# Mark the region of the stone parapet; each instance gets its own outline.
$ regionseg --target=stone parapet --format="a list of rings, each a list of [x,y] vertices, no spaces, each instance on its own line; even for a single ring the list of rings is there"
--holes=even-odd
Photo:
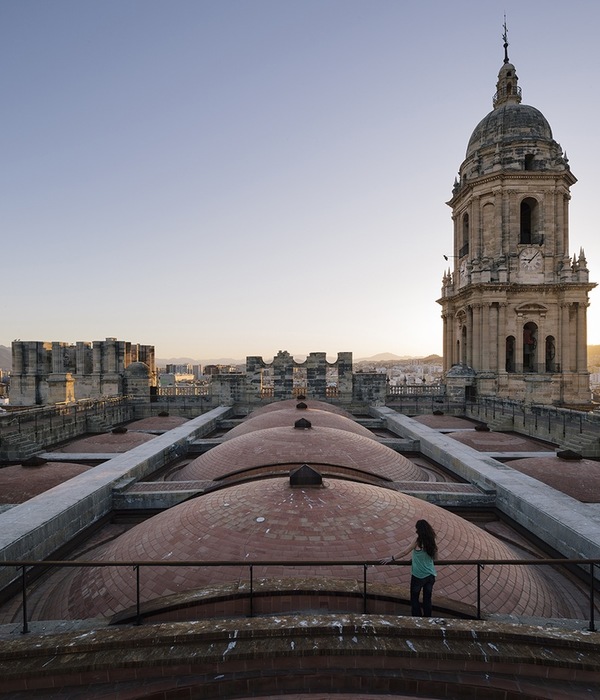
[[[564,629],[548,629],[493,622],[410,618],[382,615],[341,614],[335,615],[306,614],[113,627],[86,628],[57,634],[32,634],[3,640],[0,656],[0,670],[3,679],[1,695],[17,700],[45,690],[64,697],[77,690],[88,698],[122,695],[134,688],[138,696],[157,698],[166,696],[214,698],[314,693],[327,694],[335,687],[336,697],[356,696],[357,690],[370,696],[391,695],[434,697],[463,697],[498,700],[568,697],[577,700],[595,697],[600,679],[600,642],[597,635]]]

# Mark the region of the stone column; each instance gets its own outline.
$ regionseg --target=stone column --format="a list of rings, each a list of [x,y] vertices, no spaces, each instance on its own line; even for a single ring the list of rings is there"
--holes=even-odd
[[[560,304],[561,322],[560,355],[561,369],[562,373],[566,373],[572,371],[571,358],[571,347],[570,324],[570,303],[564,302]]]
[[[587,322],[586,305],[581,302],[576,305],[577,313],[577,337],[576,341],[577,345],[577,372],[587,372]]]
[[[523,327],[524,325],[522,316],[517,316],[517,322],[515,336],[515,371],[518,373],[523,373],[524,369],[523,356],[524,347],[523,336]]]
[[[497,373],[499,369],[498,365],[499,349],[499,343],[500,339],[498,325],[498,303],[491,303],[486,305],[487,322],[484,326],[485,342],[484,354],[485,360],[485,368]]]
[[[12,375],[18,375],[23,373],[23,343],[20,341],[13,341],[12,346]]]
[[[51,356],[52,360],[52,373],[59,374],[63,373],[64,369],[63,344],[59,342],[54,341],[52,344]]]
[[[481,306],[481,339],[480,343],[481,347],[481,357],[480,355],[481,369],[484,371],[489,371],[491,367],[490,360],[490,347],[493,343],[489,342],[496,336],[490,335],[490,320],[491,316],[490,311],[490,303],[484,302]]]
[[[102,361],[102,349],[100,341],[93,341],[93,373],[98,374],[102,374],[103,370]]]
[[[482,335],[481,331],[482,317],[482,305],[478,303],[472,305],[472,355],[470,364],[476,371],[480,371],[482,368]]]
[[[452,345],[451,336],[452,324],[448,322],[448,313],[442,313],[443,327],[443,371],[446,372],[452,364]]]
[[[464,353],[466,360],[466,364],[472,367],[473,359],[473,319],[472,308],[468,307],[466,310],[466,316],[465,320],[466,334]]]
[[[506,310],[507,304],[503,302],[498,305],[498,319],[497,342],[497,346],[498,358],[497,365],[498,372],[506,372],[506,339],[508,334],[506,324]]]

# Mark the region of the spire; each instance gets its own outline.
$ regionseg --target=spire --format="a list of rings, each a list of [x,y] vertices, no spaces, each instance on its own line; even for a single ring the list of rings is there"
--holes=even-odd
[[[493,99],[493,105],[494,109],[506,104],[519,104],[521,101],[521,88],[518,87],[518,79],[514,65],[509,62],[508,51],[508,33],[505,14],[504,18],[503,31],[504,60],[503,65],[498,75],[498,81],[496,87],[496,93]]]
[[[509,44],[507,36],[508,36],[506,21],[506,14],[504,14],[503,34],[502,38],[504,43],[504,64],[509,63],[508,52],[508,48]]]

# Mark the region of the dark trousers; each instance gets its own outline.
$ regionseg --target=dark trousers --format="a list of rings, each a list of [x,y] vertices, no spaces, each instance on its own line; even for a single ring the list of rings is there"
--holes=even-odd
[[[430,575],[424,578],[418,578],[413,575],[411,578],[410,588],[411,606],[411,612],[412,616],[416,616],[431,617],[432,609],[432,591],[435,580],[435,575]],[[419,598],[422,589],[423,593],[423,599],[422,608]]]

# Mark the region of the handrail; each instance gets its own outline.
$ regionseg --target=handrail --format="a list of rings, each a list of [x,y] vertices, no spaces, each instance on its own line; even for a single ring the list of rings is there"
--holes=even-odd
[[[27,575],[36,567],[50,568],[55,566],[71,568],[80,567],[131,567],[135,570],[136,588],[136,624],[141,624],[140,596],[140,569],[150,567],[248,567],[250,580],[250,617],[253,617],[254,575],[254,567],[261,566],[265,567],[272,566],[284,567],[355,566],[363,568],[363,612],[367,614],[367,572],[369,568],[383,565],[380,560],[357,561],[353,560],[305,560],[301,561],[285,560],[256,560],[251,562],[234,560],[212,561],[191,560],[187,561],[105,561],[85,560],[81,561],[65,560],[5,560],[0,562],[0,567],[15,567],[21,570],[21,580],[23,617],[22,634],[29,632],[27,613]],[[486,566],[503,565],[528,566],[559,566],[570,565],[589,566],[590,581],[589,604],[590,602],[589,631],[596,631],[595,622],[595,566],[600,566],[600,558],[581,558],[577,559],[555,558],[539,559],[435,559],[435,566],[477,566],[477,620],[481,619],[481,573]],[[394,560],[385,566],[411,566],[411,560]]]

